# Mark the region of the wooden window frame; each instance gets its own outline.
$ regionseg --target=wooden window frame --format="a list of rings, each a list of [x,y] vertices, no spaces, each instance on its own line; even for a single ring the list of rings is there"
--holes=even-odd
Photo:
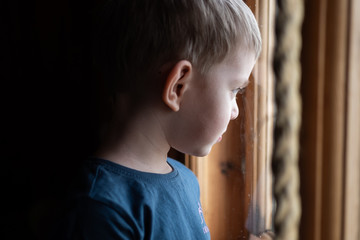
[[[346,0],[342,1],[330,0],[322,0],[316,1],[306,0],[305,5],[305,19],[303,29],[303,40],[302,63],[303,72],[302,85],[303,107],[300,166],[302,206],[302,216],[300,228],[300,239],[315,240],[356,240],[360,239],[360,185],[360,85],[359,81],[360,71],[360,3],[356,0]]]

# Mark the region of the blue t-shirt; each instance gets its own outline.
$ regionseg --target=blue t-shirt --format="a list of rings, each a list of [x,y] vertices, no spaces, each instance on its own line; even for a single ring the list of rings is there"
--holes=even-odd
[[[205,223],[199,197],[199,184],[194,174],[182,164],[168,157],[168,162],[174,170],[167,174],[146,173],[131,169],[125,167],[103,159],[93,158],[88,161],[81,177],[82,183],[76,191],[76,196],[69,209],[61,235],[66,235],[61,239],[102,239],[106,240],[119,239],[175,240],[210,239],[209,230]]]

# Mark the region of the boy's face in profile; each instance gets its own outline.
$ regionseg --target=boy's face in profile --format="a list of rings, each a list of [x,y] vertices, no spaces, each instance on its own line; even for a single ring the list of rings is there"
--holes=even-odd
[[[202,76],[195,71],[191,77],[195,79],[189,83],[188,89],[185,93],[181,106],[174,121],[176,128],[173,133],[177,136],[177,141],[173,143],[173,147],[180,151],[197,156],[204,156],[209,153],[213,145],[221,140],[222,136],[225,132],[230,121],[236,119],[239,112],[236,100],[236,95],[244,89],[248,84],[248,80],[255,63],[255,53],[252,51],[245,51],[241,47],[226,57],[224,61],[211,67],[207,73]]]

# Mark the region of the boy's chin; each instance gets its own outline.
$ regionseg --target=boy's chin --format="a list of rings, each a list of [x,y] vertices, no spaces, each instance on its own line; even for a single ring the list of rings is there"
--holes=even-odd
[[[203,157],[207,156],[210,152],[212,148],[212,146],[208,147],[205,147],[201,149],[198,149],[194,151],[191,152],[193,153],[189,153],[190,155],[198,157]]]
[[[177,148],[173,146],[173,148],[182,153],[197,157],[204,157],[208,155],[209,155],[214,144],[210,144],[205,146],[199,147],[195,147],[194,145],[192,149],[189,149],[187,146],[187,149],[183,148]]]

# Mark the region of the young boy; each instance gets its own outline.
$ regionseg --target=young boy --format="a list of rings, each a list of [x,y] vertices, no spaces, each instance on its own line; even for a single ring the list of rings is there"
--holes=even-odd
[[[100,73],[102,86],[100,145],[93,157],[86,162],[81,178],[81,182],[71,203],[62,232],[61,239],[178,239],[182,240],[197,239],[210,239],[210,234],[205,222],[199,198],[200,194],[198,182],[194,174],[181,163],[166,157],[170,147],[184,153],[199,156],[207,155],[215,143],[220,142],[230,120],[236,119],[239,112],[235,96],[247,86],[249,76],[261,49],[261,38],[256,21],[251,11],[242,0],[108,0],[96,20],[94,62]]]

